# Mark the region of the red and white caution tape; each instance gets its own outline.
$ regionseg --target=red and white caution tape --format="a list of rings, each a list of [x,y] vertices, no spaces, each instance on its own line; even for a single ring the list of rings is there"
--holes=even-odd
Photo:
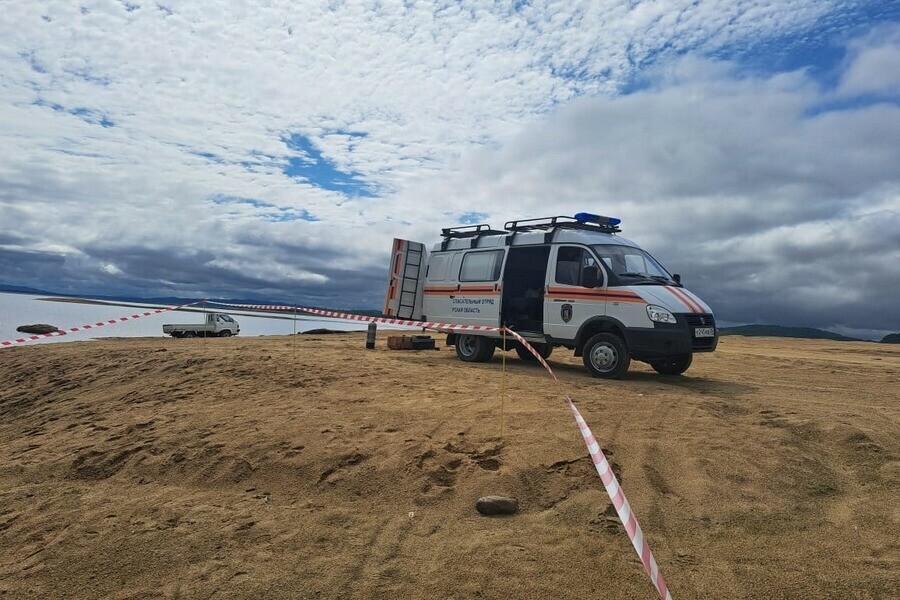
[[[642,530],[620,485],[598,443],[571,398],[566,394],[565,399],[580,429],[590,456],[631,542],[652,582],[663,600],[671,600],[671,595],[647,542],[644,538]],[[522,346],[528,349],[543,366],[554,380],[559,382],[550,366],[531,344],[513,330],[505,330],[518,340]]]
[[[303,307],[280,305],[264,305],[232,304],[209,301],[209,303],[223,306],[227,306],[244,310],[255,310],[284,311],[315,314],[319,316],[364,322],[372,322],[397,326],[444,330],[460,330],[500,332],[503,328],[475,325],[459,325],[436,322],[417,321],[383,317],[376,317]]]
[[[662,600],[671,600],[672,598],[661,572],[628,501],[599,444],[570,397],[565,395],[565,399],[572,412],[583,437],[590,456],[631,542],[653,584]],[[222,304],[236,308],[304,312],[334,318],[365,322],[371,322],[402,326],[458,331],[471,330],[501,332],[504,328],[483,326],[472,326],[365,316],[326,310],[287,306]],[[516,332],[505,327],[506,331],[511,335],[537,359],[555,381],[560,383],[551,367],[532,345]]]
[[[202,300],[173,307],[167,307],[121,317],[65,329],[61,329],[54,332],[44,334],[34,335],[13,340],[0,342],[0,347],[8,347],[18,344],[22,344],[47,338],[66,335],[73,333],[117,324],[170,311],[174,311],[204,302]]]
[[[582,434],[590,456],[631,542],[653,584],[656,588],[662,600],[671,600],[672,596],[668,590],[662,574],[645,538],[641,528],[621,487],[598,443],[578,410],[570,398],[566,396],[566,401],[573,414]]]

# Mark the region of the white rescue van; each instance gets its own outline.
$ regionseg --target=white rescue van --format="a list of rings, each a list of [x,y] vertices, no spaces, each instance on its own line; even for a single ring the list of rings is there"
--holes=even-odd
[[[622,378],[632,359],[649,363],[657,372],[669,375],[682,374],[691,365],[693,353],[714,351],[719,337],[711,308],[682,285],[678,274],[672,275],[646,251],[618,234],[620,220],[581,212],[573,217],[560,216],[507,222],[501,232],[486,224],[442,229],[442,238],[429,255],[422,243],[394,239],[385,314],[405,319],[510,328],[520,334],[546,358],[556,346],[572,349],[596,377]],[[448,333],[447,344],[454,344],[460,360],[478,362],[490,360],[496,348],[505,345],[497,332]],[[508,338],[504,350],[515,349],[523,360],[534,359],[530,353]]]

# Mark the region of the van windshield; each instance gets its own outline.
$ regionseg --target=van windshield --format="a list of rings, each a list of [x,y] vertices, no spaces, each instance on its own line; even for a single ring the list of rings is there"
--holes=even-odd
[[[675,284],[669,274],[655,259],[642,249],[621,245],[606,244],[591,246],[600,259],[604,262],[611,272],[631,285],[652,285]]]

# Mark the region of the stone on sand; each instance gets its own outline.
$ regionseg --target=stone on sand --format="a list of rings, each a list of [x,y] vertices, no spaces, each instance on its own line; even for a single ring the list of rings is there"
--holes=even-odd
[[[29,325],[24,325],[17,327],[16,331],[18,332],[36,335],[41,335],[58,331],[58,327],[48,324],[33,324]]]
[[[500,496],[486,496],[478,499],[476,503],[476,508],[480,514],[487,516],[513,514],[517,512],[518,508],[518,502],[515,498]]]

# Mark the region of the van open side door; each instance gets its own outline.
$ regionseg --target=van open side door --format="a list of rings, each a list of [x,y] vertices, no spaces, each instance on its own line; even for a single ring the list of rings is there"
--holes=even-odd
[[[384,311],[385,315],[406,319],[418,320],[422,318],[422,308],[427,255],[424,244],[394,238],[389,274],[389,280]]]

